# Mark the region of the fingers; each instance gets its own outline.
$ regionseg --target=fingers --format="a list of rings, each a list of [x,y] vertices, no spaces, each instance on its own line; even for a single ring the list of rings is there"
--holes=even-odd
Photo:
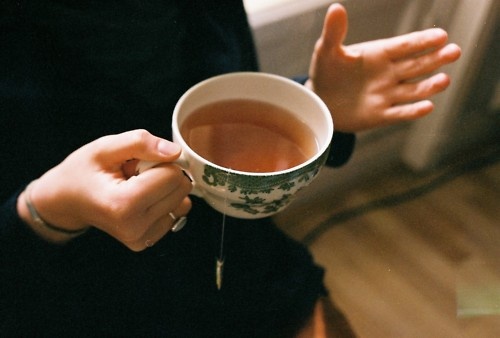
[[[170,212],[179,206],[187,195],[191,190],[192,186],[190,182],[185,177],[179,181],[180,184],[175,189],[168,193],[165,193],[163,197],[157,200],[157,202],[151,205],[146,211],[145,217],[149,219],[157,219],[166,213],[166,211]],[[176,216],[180,216],[179,214],[175,214]]]
[[[415,32],[395,37],[382,40],[381,41],[384,45],[385,52],[391,60],[395,61],[413,56],[413,55],[425,52],[426,50],[433,49],[443,46],[447,41],[448,37],[445,30],[438,28],[433,28],[422,31]]]
[[[445,90],[450,85],[450,79],[448,75],[443,73],[439,73],[423,80],[413,83],[402,83],[396,86],[391,96],[393,105],[402,104],[426,99]]]
[[[143,233],[135,239],[125,242],[124,243],[127,247],[134,251],[141,251],[153,246],[171,231],[174,224],[187,215],[192,206],[191,201],[188,197],[185,197],[179,205],[178,207],[168,212],[164,211],[160,217]],[[175,219],[171,216],[175,216]]]
[[[391,96],[393,104],[385,110],[381,116],[383,120],[382,125],[387,125],[419,118],[431,113],[434,108],[433,104],[428,98],[445,90],[450,85],[450,79],[448,75],[441,73],[415,83],[403,83],[397,86]]]
[[[348,25],[347,13],[345,9],[342,5],[338,4],[332,4],[329,8],[325,18],[322,35],[320,41],[322,41],[324,47],[328,49],[340,47],[343,43],[347,33]]]
[[[397,77],[402,81],[408,80],[429,74],[443,66],[458,59],[460,55],[460,48],[454,44],[450,44],[441,48],[414,58],[402,60],[396,64]]]
[[[388,125],[398,123],[404,121],[408,121],[416,119],[424,116],[430,113],[435,108],[432,102],[428,100],[424,100],[413,103],[410,103],[402,105],[398,105],[387,109],[384,115],[385,121],[380,125]]]
[[[177,165],[165,163],[150,169],[139,175],[131,177],[118,183],[108,184],[108,188],[102,190],[92,198],[93,209],[90,224],[106,232],[119,241],[137,251],[142,237],[163,218],[181,205],[192,188],[192,184]],[[157,229],[154,233],[161,233]]]
[[[178,166],[166,164],[151,169],[137,176],[132,177],[129,181],[134,181],[135,186],[131,186],[130,195],[115,199],[117,207],[109,209],[106,213],[115,215],[113,222],[116,226],[107,228],[107,232],[132,250],[138,251],[146,248],[145,240],[153,241],[149,245],[156,242],[168,232],[174,223],[172,217],[168,215],[172,213],[178,218],[187,214],[191,207],[191,202],[187,196],[192,187],[191,183],[184,175]],[[145,175],[150,178],[143,179]],[[122,191],[129,191],[128,188]]]
[[[103,137],[92,143],[93,149],[96,154],[99,154],[98,159],[103,163],[107,162],[111,164],[122,163],[127,160],[134,159],[139,159],[151,161],[172,161],[178,158],[180,154],[180,147],[176,144],[155,136],[144,130],[135,130],[120,134]]]
[[[395,87],[391,95],[390,93],[392,105],[383,110],[380,116],[381,120],[379,126],[388,125],[420,118],[432,112],[434,105],[428,98],[445,90],[450,85],[450,79],[447,74],[441,73],[426,79],[413,83],[402,83]]]
[[[156,242],[170,230],[173,224],[173,219],[169,215],[173,210],[179,217],[187,214],[190,208],[190,201],[187,196],[192,188],[192,183],[185,176],[181,168],[170,162],[180,156],[180,148],[175,144],[154,136],[143,130],[134,131],[102,138],[95,142],[93,151],[98,154],[96,162],[105,167],[106,163],[116,174],[104,179],[113,189],[106,190],[100,197],[98,205],[104,206],[96,218],[103,221],[94,223],[99,228],[112,236],[132,250],[137,251],[142,250]],[[160,162],[160,164],[138,175],[133,175],[132,170],[137,161],[125,161],[132,158]]]
[[[139,206],[145,205],[152,206],[174,192],[179,191],[187,193],[191,190],[192,186],[191,182],[185,177],[181,168],[175,164],[165,163],[150,169],[136,176],[132,176],[126,181],[120,182],[120,192],[129,194],[127,197],[138,201]]]

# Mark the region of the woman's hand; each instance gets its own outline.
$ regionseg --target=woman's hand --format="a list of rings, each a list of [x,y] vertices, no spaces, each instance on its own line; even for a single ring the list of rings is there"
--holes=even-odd
[[[140,251],[162,238],[171,228],[174,222],[170,212],[178,218],[187,214],[191,207],[191,201],[187,196],[193,186],[178,166],[171,163],[179,157],[181,151],[178,145],[154,136],[143,130],[136,130],[120,134],[103,137],[80,148],[67,157],[63,162],[43,175],[31,189],[30,198],[42,218],[48,223],[61,229],[74,231],[93,226],[109,234],[134,251]],[[63,242],[66,238],[56,233],[35,226],[24,203],[24,192],[18,200],[18,213],[41,236],[55,242]],[[127,162],[136,159],[163,163],[138,175],[130,175]]]
[[[387,39],[377,40],[343,47],[343,42],[347,33],[347,13],[341,5],[333,4],[329,9],[325,19],[322,35],[316,44],[310,68],[309,80],[306,84],[323,99],[331,111],[337,131],[354,132],[414,119],[424,116],[433,110],[433,104],[427,98],[446,89],[450,82],[449,76],[443,73],[430,75],[444,65],[456,61],[462,52],[456,44],[447,44],[447,33],[441,29],[430,29]]]

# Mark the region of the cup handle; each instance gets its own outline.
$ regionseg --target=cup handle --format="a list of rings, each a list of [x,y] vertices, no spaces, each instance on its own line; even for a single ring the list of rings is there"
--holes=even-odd
[[[182,152],[178,159],[172,162],[173,163],[178,165],[183,171],[185,175],[189,178],[192,183],[193,188],[190,194],[199,197],[203,198],[203,194],[201,190],[197,188],[196,182],[194,180],[189,170],[189,163],[183,152]],[[136,171],[138,175],[149,169],[161,163],[162,162],[146,161],[140,160],[136,167]]]

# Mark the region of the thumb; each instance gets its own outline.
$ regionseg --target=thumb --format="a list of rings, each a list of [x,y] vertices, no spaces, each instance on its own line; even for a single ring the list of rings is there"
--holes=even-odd
[[[325,19],[321,38],[323,42],[324,47],[328,49],[339,48],[343,43],[347,33],[348,25],[348,19],[346,9],[342,5],[338,4],[334,4],[329,7]]]
[[[179,145],[161,138],[155,136],[145,130],[134,130],[115,135],[106,136],[101,138],[94,143],[96,147],[95,152],[103,162],[110,164],[118,164],[132,159],[136,159],[148,161],[167,162],[173,161],[179,157],[181,150]]]

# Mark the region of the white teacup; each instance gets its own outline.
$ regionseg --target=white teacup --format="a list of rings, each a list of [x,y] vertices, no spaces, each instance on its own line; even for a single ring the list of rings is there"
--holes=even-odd
[[[173,141],[181,146],[182,154],[178,164],[186,170],[193,180],[192,194],[201,197],[215,209],[230,216],[245,219],[260,218],[270,216],[284,209],[299,190],[310,184],[326,161],[333,134],[333,123],[329,110],[321,99],[313,92],[301,85],[289,79],[271,74],[248,72],[241,72],[217,76],[199,83],[187,91],[179,100],[174,110],[172,123]],[[193,150],[181,133],[182,127],[187,118],[203,106],[221,101],[242,99],[264,102],[283,108],[311,129],[314,136],[316,149],[301,163],[283,170],[264,172],[242,171],[225,167],[208,160]],[[155,164],[142,162],[138,167],[141,172]]]

